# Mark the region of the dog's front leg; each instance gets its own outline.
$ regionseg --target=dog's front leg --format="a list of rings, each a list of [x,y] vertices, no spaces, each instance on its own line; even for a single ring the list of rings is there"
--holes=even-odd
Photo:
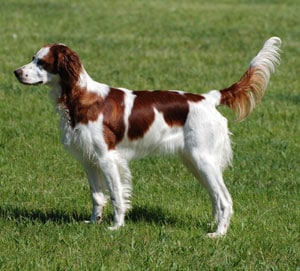
[[[99,160],[99,164],[103,174],[108,190],[109,190],[110,196],[114,210],[114,225],[109,229],[113,230],[117,229],[124,225],[125,221],[124,222],[125,217],[126,207],[123,196],[122,197],[123,190],[122,186],[121,179],[116,161],[114,155],[111,153],[109,153],[103,157]]]
[[[98,167],[91,163],[85,163],[84,166],[87,176],[89,183],[92,200],[93,206],[91,218],[90,222],[94,223],[95,222],[100,223],[102,220],[102,215],[103,209],[107,202],[107,199],[103,192],[105,188],[104,179],[103,175]]]

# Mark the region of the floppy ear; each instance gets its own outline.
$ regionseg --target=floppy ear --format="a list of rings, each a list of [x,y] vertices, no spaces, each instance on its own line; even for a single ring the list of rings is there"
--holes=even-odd
[[[78,81],[82,67],[80,59],[78,55],[69,48],[67,46],[61,45],[60,49],[58,51],[58,57],[57,55],[58,63],[57,61],[58,72],[63,82],[69,82],[70,84],[74,83],[74,84]]]

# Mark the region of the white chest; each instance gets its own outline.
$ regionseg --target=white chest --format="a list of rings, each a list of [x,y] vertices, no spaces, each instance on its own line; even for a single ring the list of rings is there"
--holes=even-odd
[[[86,124],[77,124],[73,129],[70,125],[68,121],[64,118],[61,119],[62,143],[69,152],[78,159],[80,160],[84,159],[93,160],[104,152],[107,148],[103,137],[102,126],[102,116],[100,116],[98,120],[94,122],[90,122]]]

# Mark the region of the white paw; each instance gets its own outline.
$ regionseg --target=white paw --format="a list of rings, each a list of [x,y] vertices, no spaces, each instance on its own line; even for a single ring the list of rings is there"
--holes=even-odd
[[[214,232],[212,233],[208,233],[207,235],[208,237],[213,239],[223,237],[225,236],[225,233]]]
[[[124,224],[115,224],[114,226],[107,228],[112,231],[117,230],[124,226]]]

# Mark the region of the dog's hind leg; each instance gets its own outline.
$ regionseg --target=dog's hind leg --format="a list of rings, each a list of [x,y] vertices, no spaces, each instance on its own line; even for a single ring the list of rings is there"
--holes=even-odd
[[[115,157],[118,159],[115,159],[117,164],[119,175],[121,180],[122,192],[122,196],[125,206],[126,211],[131,208],[131,203],[130,199],[132,191],[132,185],[131,181],[132,175],[131,177],[131,172],[128,166],[128,162],[124,159],[122,159],[118,156]]]
[[[191,151],[189,155],[186,154],[182,156],[182,160],[187,167],[193,174],[201,184],[203,184],[209,193],[212,203],[213,211],[213,215],[217,223],[217,231],[208,234],[209,237],[216,237],[221,236],[226,234],[228,228],[230,223],[230,219],[233,213],[232,204],[232,200],[230,195],[225,185],[223,180],[221,168],[217,165],[213,159],[207,155],[202,155]]]

